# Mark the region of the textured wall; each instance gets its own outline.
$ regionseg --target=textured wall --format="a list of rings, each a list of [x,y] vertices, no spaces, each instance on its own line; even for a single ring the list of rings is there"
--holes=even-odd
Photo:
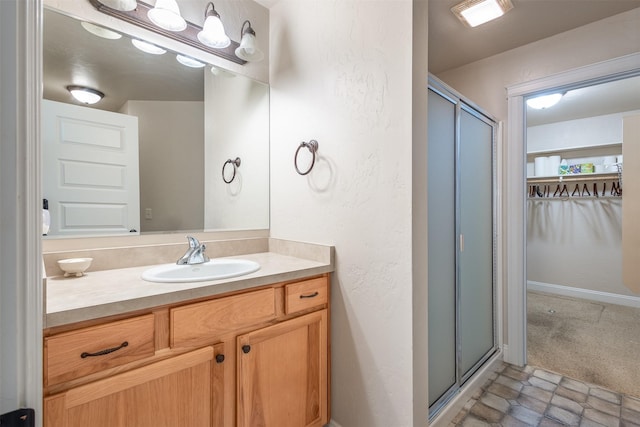
[[[202,102],[164,101],[128,101],[120,112],[138,117],[139,138],[140,212],[141,232],[184,230],[202,230],[204,226],[204,169],[205,163],[203,159],[204,147],[204,106]],[[146,208],[152,209],[152,220],[144,218]]]
[[[205,207],[204,229],[215,230],[269,229],[269,89],[267,85],[239,76],[232,78],[205,73],[205,145],[204,156],[206,162],[204,183]],[[226,185],[222,178],[222,168],[226,161],[240,157],[241,162],[231,183]],[[231,164],[225,166],[225,177],[229,181],[233,175]]]
[[[400,427],[413,425],[412,361],[411,190],[412,168],[412,1],[365,1],[361,0],[317,1],[282,0],[271,8],[271,192],[271,235],[275,237],[336,245],[336,272],[333,277],[331,345],[332,357],[332,419],[344,427]],[[307,177],[298,175],[294,170],[293,155],[300,142],[315,138],[319,143],[319,156],[316,166]]]

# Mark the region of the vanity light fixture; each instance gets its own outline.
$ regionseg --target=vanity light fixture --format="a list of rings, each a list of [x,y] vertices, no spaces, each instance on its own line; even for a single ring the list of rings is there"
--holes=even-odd
[[[186,29],[183,31],[169,31],[151,22],[148,12],[155,8],[141,0],[136,2],[136,6],[134,10],[128,11],[119,10],[109,6],[114,2],[128,0],[88,0],[96,10],[107,15],[156,34],[187,45],[207,53],[230,61],[243,66],[247,61],[238,57],[235,53],[240,44],[234,40],[230,40],[224,32],[223,26],[219,20],[219,16],[213,7],[213,3],[209,3],[205,11],[205,21],[214,19],[218,20],[223,36],[223,43],[216,44],[213,47],[202,42],[199,37],[200,32],[207,38],[206,28],[203,32],[203,28],[191,22],[186,21]],[[218,47],[225,45],[227,47]]]
[[[459,20],[469,27],[475,27],[495,19],[503,15],[513,7],[511,0],[466,0],[451,8],[451,10]]]
[[[187,23],[181,15],[176,0],[157,0],[154,7],[147,12],[147,15],[150,21],[156,25],[166,30],[177,32],[185,30],[187,27]]]
[[[229,37],[225,33],[224,27],[221,21],[220,16],[216,11],[213,3],[209,2],[205,10],[205,21],[202,30],[197,35],[198,40],[205,45],[214,48],[225,48],[229,46],[231,42]]]
[[[148,42],[137,39],[131,39],[132,43],[135,47],[144,52],[149,54],[160,55],[166,53],[166,50]]]
[[[176,56],[177,61],[184,65],[188,67],[195,68],[201,68],[205,66],[205,63],[196,60],[187,56],[178,54]]]
[[[66,88],[76,100],[82,103],[87,104],[94,104],[101,100],[105,94],[95,89],[77,85],[70,85],[66,87]]]
[[[246,20],[242,25],[240,46],[235,50],[235,54],[240,58],[249,62],[254,62],[261,61],[264,55],[260,49],[256,45],[256,34],[251,25],[250,21]]]
[[[555,94],[550,94],[533,97],[526,100],[526,104],[530,107],[536,109],[546,109],[551,107],[555,105],[560,101],[564,94],[565,93],[553,93]]]
[[[87,31],[99,37],[112,40],[116,40],[121,38],[122,34],[100,26],[85,21],[81,21],[81,26]]]

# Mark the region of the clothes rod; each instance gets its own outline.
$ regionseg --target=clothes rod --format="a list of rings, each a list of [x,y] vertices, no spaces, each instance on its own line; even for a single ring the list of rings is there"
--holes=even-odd
[[[610,181],[619,179],[619,174],[616,172],[613,173],[601,174],[566,175],[549,177],[531,177],[527,178],[527,184],[547,184],[560,183],[581,182],[586,181],[590,182],[599,181]]]

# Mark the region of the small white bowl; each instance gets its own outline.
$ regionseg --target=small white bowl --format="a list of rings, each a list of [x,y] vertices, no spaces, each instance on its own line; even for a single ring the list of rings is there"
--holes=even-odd
[[[71,259],[67,259],[59,260],[58,263],[59,267],[64,271],[64,277],[68,277],[74,275],[77,277],[82,277],[84,272],[88,269],[91,264],[93,258],[73,258]]]

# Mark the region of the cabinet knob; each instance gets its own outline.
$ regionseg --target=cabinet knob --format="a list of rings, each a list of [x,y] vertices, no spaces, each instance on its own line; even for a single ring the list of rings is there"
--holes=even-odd
[[[223,363],[225,359],[225,356],[223,354],[219,354],[215,356],[215,359],[218,364],[221,363]]]
[[[250,352],[251,348],[251,346],[249,345],[243,345],[242,348],[243,353],[247,354],[248,353]]]

